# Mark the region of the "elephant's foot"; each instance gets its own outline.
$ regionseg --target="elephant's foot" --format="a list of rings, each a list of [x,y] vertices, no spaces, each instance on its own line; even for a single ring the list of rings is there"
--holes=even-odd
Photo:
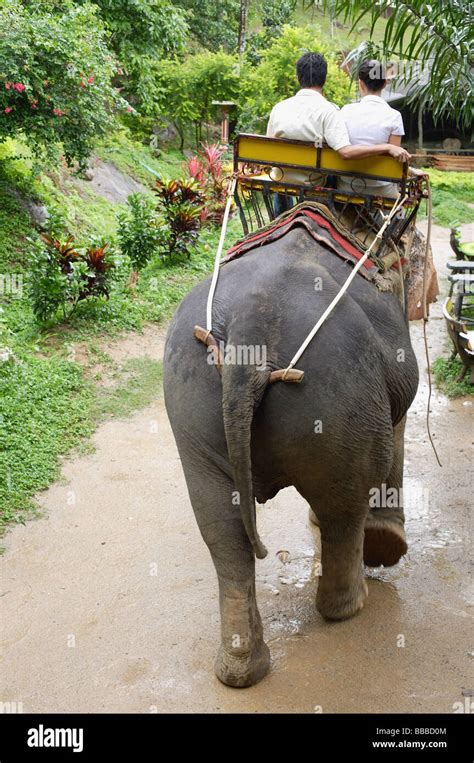
[[[233,654],[221,645],[215,663],[215,672],[219,680],[226,685],[233,687],[242,688],[251,686],[259,682],[268,672],[270,665],[270,652],[268,647],[262,639],[251,651],[249,654]]]
[[[403,524],[390,518],[381,516],[377,517],[376,512],[371,511],[367,518],[364,534],[364,541],[363,554],[364,564],[370,567],[377,567],[382,565],[388,567],[397,564],[401,557],[406,554],[408,548]]]
[[[317,608],[324,618],[330,620],[343,620],[351,617],[361,610],[368,595],[368,588],[364,577],[361,575],[354,584],[349,586],[345,589],[335,587],[330,581],[326,582],[324,575],[319,580],[319,584],[316,602]]]

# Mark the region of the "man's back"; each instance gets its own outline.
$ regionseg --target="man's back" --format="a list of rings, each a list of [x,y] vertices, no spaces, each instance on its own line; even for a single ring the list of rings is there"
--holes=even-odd
[[[336,150],[349,144],[349,137],[344,123],[336,106],[327,101],[321,93],[311,88],[303,88],[294,96],[276,104],[271,113],[266,133],[270,137],[276,137],[314,142],[323,140]]]

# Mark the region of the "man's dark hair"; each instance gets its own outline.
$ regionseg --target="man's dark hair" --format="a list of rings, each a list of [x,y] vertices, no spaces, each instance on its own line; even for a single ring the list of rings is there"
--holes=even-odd
[[[371,59],[372,60],[366,60],[360,65],[358,73],[359,78],[366,86],[370,92],[377,92],[383,89],[386,85],[385,68],[383,64],[375,60]]]
[[[323,55],[315,52],[306,52],[298,60],[296,66],[296,72],[299,83],[302,88],[323,87],[325,83],[327,75],[327,63]]]

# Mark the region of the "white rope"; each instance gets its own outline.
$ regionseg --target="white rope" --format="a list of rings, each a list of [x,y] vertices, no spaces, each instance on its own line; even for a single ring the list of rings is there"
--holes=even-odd
[[[321,327],[345,293],[358,272],[368,258],[377,240],[381,238],[384,232],[395,213],[399,211],[407,198],[406,194],[400,202],[400,195],[399,193],[389,214],[385,217],[385,221],[367,250],[358,262],[336,296],[321,316],[292,359],[286,371],[290,370],[297,362]]]
[[[206,310],[206,328],[210,333],[212,330],[212,313],[213,299],[217,283],[220,265],[220,261],[226,233],[229,215],[237,180],[234,176],[229,187],[227,200],[221,229],[221,233],[215,259],[213,274],[209,291]]]

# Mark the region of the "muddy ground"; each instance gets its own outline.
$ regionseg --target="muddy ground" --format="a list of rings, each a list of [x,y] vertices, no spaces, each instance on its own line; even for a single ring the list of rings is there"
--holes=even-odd
[[[259,527],[270,555],[257,564],[258,599],[273,660],[271,672],[258,686],[244,690],[226,688],[214,676],[212,666],[219,639],[217,584],[210,558],[197,530],[162,399],[127,420],[113,420],[101,426],[94,437],[95,453],[64,462],[64,480],[39,496],[45,517],[14,528],[6,539],[7,550],[1,560],[1,612],[3,655],[1,700],[21,702],[24,712],[410,712],[453,712],[453,703],[464,703],[472,682],[472,646],[469,642],[468,598],[469,504],[472,499],[472,398],[451,401],[437,392],[432,401],[432,428],[443,466],[439,467],[429,444],[425,424],[427,388],[421,324],[412,325],[412,336],[422,375],[419,393],[409,415],[406,452],[407,526],[409,553],[396,568],[368,571],[369,597],[360,615],[343,623],[326,623],[314,608],[320,547],[319,531],[308,523],[306,503],[290,488],[257,510]],[[147,342],[125,339],[126,353],[160,356],[163,330],[147,330]],[[439,302],[428,329],[432,359],[446,352],[447,343]],[[436,227],[434,245],[437,264],[442,271],[449,253],[448,232]]]

